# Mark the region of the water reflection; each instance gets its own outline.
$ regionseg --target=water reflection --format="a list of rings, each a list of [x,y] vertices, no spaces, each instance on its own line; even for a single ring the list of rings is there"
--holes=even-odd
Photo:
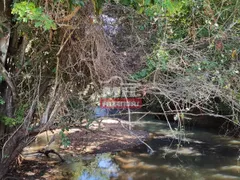
[[[172,180],[178,179],[185,180],[217,180],[240,179],[240,164],[237,159],[238,157],[238,151],[239,147],[238,140],[231,137],[223,137],[218,135],[218,134],[197,129],[189,131],[185,130],[184,135],[181,140],[174,139],[166,125],[162,124],[148,122],[146,123],[141,123],[140,128],[155,133],[153,139],[148,142],[151,147],[157,152],[150,157],[147,153],[147,148],[144,146],[140,146],[126,152],[121,152],[115,158],[120,167],[121,171],[120,173],[123,178],[119,179],[127,179],[127,177],[131,177],[135,180],[155,179]],[[121,174],[122,170],[126,173]],[[176,134],[180,132],[175,132]]]
[[[108,180],[113,178],[117,178],[118,176],[119,167],[118,166],[113,160],[110,154],[101,154],[103,155],[98,155],[95,159],[95,160],[88,164],[84,169],[79,175],[78,180]]]

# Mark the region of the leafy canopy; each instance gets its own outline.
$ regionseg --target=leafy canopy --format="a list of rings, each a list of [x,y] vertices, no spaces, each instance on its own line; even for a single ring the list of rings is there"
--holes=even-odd
[[[56,29],[56,25],[52,19],[47,15],[44,13],[41,7],[36,7],[34,3],[33,2],[21,1],[23,2],[16,3],[15,2],[12,10],[12,14],[17,15],[17,20],[21,22],[21,21],[26,23],[29,21],[30,21],[35,24],[33,25],[37,28],[41,27],[42,28],[45,30]]]

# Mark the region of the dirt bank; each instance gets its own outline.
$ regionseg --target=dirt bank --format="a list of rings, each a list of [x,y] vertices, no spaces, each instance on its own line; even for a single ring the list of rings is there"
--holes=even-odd
[[[71,144],[69,148],[82,154],[85,153],[97,153],[112,152],[130,148],[137,145],[141,144],[140,140],[144,141],[148,137],[148,133],[144,131],[138,130],[133,130],[129,129],[129,124],[125,121],[109,119],[104,119],[100,124],[96,123],[92,124],[89,129],[75,129],[71,131],[67,135],[71,142]]]
[[[128,149],[138,145],[148,137],[148,133],[144,131],[138,130],[129,130],[129,124],[125,121],[109,119],[105,119],[94,123],[88,128],[71,128],[66,134],[70,141],[70,146],[65,148],[61,143],[59,134],[60,130],[55,130],[54,133],[48,132],[48,137],[46,138],[47,133],[43,133],[38,136],[39,140],[34,142],[28,147],[23,151],[24,159],[20,165],[15,165],[7,175],[7,179],[13,179],[11,178],[22,179],[52,179],[67,179],[66,175],[62,175],[61,169],[56,170],[56,166],[63,165],[68,163],[73,159],[77,160],[88,156],[87,154],[92,154],[108,152],[113,152],[120,151],[124,149]],[[55,154],[50,154],[50,159],[44,156],[39,156],[39,154],[31,154],[31,152],[35,152],[39,149],[43,148],[48,143],[47,139],[50,140],[52,136],[55,136],[55,141],[47,148],[53,149],[61,155],[66,161],[61,163],[59,159]]]

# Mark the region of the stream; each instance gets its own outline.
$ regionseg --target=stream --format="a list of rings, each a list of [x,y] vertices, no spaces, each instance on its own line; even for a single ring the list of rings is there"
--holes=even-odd
[[[149,150],[145,145],[141,145],[134,148],[119,152],[94,155],[77,156],[67,158],[65,163],[58,163],[47,171],[52,173],[55,172],[54,176],[46,174],[42,175],[47,179],[101,180],[115,179],[126,180],[173,180],[177,179],[186,180],[223,180],[240,179],[240,155],[239,150],[240,144],[240,140],[226,136],[220,136],[217,132],[211,131],[207,131],[203,129],[194,128],[190,128],[190,130],[183,130],[173,135],[168,126],[165,122],[160,122],[156,120],[143,120],[145,121],[134,122],[135,128],[148,131],[152,137],[147,142],[155,152],[150,155]],[[36,141],[30,146],[31,150],[39,148],[39,145],[44,144],[44,139]]]

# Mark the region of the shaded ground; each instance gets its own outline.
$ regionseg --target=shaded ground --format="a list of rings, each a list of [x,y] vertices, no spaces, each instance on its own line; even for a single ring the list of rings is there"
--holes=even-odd
[[[55,176],[58,173],[51,172],[54,167],[58,164],[60,164],[56,161],[51,161],[44,159],[29,159],[29,158],[25,160],[24,159],[20,166],[15,166],[14,169],[13,167],[5,178],[6,179],[12,179],[31,180],[35,180],[56,179],[59,177]],[[46,174],[49,172],[51,174]],[[63,176],[60,178],[63,179]]]
[[[129,125],[120,122],[120,121],[108,119],[101,122],[100,126],[96,123],[91,126],[90,129],[85,129],[77,130],[67,135],[71,142],[71,146],[67,149],[75,151],[79,153],[96,153],[113,152],[131,148],[142,143],[139,139],[144,140],[148,137],[148,133],[144,131],[140,130],[129,130]]]

